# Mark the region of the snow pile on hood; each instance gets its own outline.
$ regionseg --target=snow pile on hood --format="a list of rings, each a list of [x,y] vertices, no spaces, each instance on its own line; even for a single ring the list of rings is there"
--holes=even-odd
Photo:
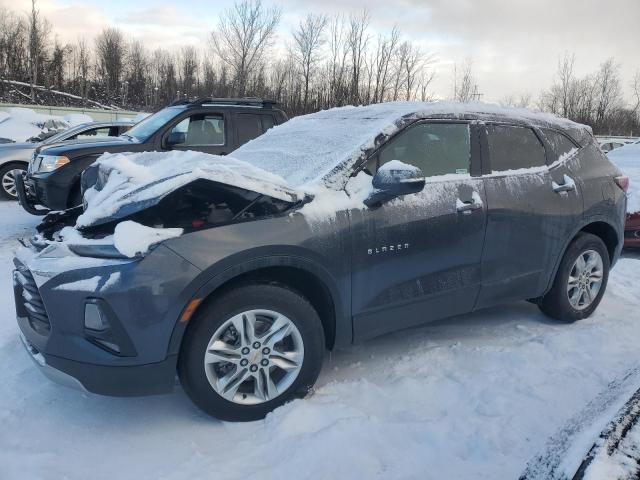
[[[640,212],[640,143],[636,143],[617,148],[607,154],[608,158],[629,177],[630,184],[628,192],[627,213],[634,213]]]
[[[295,202],[302,198],[302,193],[290,189],[282,178],[257,167],[230,157],[218,156],[192,151],[174,151],[170,152],[147,152],[128,154],[103,154],[96,164],[99,168],[99,185],[90,188],[84,193],[85,207],[84,213],[77,219],[77,226],[85,227],[115,216],[122,210],[136,203],[158,200],[179,188],[198,179],[205,179],[238,187],[290,202]]]
[[[117,250],[122,254],[130,258],[144,254],[149,250],[150,246],[172,238],[178,237],[183,234],[183,229],[179,228],[151,228],[132,221],[125,221],[116,225],[114,235],[114,244]]]
[[[358,107],[351,106],[336,108],[294,118],[283,124],[272,129],[236,150],[233,157],[263,168],[286,179],[290,185],[297,187],[322,180],[329,186],[340,190],[344,185],[344,176],[333,177],[332,173],[350,168],[362,155],[402,127],[406,120],[451,115],[461,118],[465,116],[482,116],[505,117],[547,125],[561,126],[577,133],[589,131],[589,127],[549,114],[536,113],[523,109],[505,108],[478,102],[468,103],[440,102],[390,102]],[[382,138],[374,138],[381,133]]]

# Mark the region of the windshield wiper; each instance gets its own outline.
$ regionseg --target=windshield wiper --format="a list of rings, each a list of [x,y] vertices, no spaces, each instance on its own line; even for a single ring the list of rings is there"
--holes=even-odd
[[[124,137],[129,140],[132,141],[133,141],[137,139],[131,135],[127,134],[128,133],[124,133],[119,136]]]

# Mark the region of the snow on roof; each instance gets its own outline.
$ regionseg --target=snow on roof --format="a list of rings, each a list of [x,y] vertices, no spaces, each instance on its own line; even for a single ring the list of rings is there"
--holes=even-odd
[[[640,144],[629,144],[610,151],[606,156],[629,177],[630,182],[628,191],[627,212],[632,213],[640,212]]]
[[[42,133],[52,130],[57,131],[82,123],[91,122],[92,118],[88,115],[79,113],[69,114],[62,117],[40,113],[28,108],[14,107],[9,108],[7,112],[0,111],[0,137],[12,139],[17,142],[23,142]]]
[[[335,178],[334,173],[350,166],[367,151],[377,146],[376,137],[380,134],[387,138],[413,119],[446,116],[457,118],[499,118],[581,132],[590,128],[551,114],[533,112],[525,109],[505,108],[478,102],[470,103],[440,102],[390,102],[358,107],[351,106],[336,108],[294,118],[239,148],[232,154],[235,158],[265,169],[286,179],[290,185],[297,187],[323,179],[327,185],[343,187],[345,178]]]

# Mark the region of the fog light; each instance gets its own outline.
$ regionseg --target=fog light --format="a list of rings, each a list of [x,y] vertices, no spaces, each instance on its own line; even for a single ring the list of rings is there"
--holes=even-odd
[[[104,331],[109,328],[109,324],[105,314],[101,310],[98,305],[91,303],[87,303],[85,306],[85,313],[84,324],[85,328],[95,331]]]

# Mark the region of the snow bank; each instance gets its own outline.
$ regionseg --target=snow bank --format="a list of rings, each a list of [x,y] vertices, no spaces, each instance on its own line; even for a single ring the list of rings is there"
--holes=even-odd
[[[86,114],[78,113],[71,113],[73,114],[68,114],[63,117],[64,121],[68,123],[71,126],[73,126],[85,123],[93,122],[92,117]]]
[[[132,221],[125,221],[116,225],[113,238],[115,246],[120,253],[130,258],[144,254],[149,250],[150,246],[169,239],[178,237],[183,234],[183,229],[179,228],[167,228],[165,229],[148,227]]]
[[[8,109],[8,112],[0,112],[7,114],[0,116],[0,137],[12,139],[17,142],[23,142],[44,132],[63,130],[74,124],[75,121],[80,119],[75,116],[70,116],[70,122],[61,117],[39,113],[27,108],[16,107]],[[91,122],[90,117],[83,115],[84,122],[88,117]]]
[[[640,212],[640,143],[636,143],[617,148],[607,154],[608,158],[629,177],[630,182],[628,192],[627,213],[634,213]]]
[[[85,192],[86,209],[77,221],[77,226],[88,226],[117,213],[119,209],[133,203],[161,198],[175,190],[197,179],[206,179],[235,186],[267,195],[290,202],[298,200],[300,193],[290,190],[282,178],[257,167],[230,157],[217,156],[191,151],[174,151],[170,152],[148,152],[128,154],[104,154],[97,162],[102,176],[107,177],[99,191],[94,186]]]

